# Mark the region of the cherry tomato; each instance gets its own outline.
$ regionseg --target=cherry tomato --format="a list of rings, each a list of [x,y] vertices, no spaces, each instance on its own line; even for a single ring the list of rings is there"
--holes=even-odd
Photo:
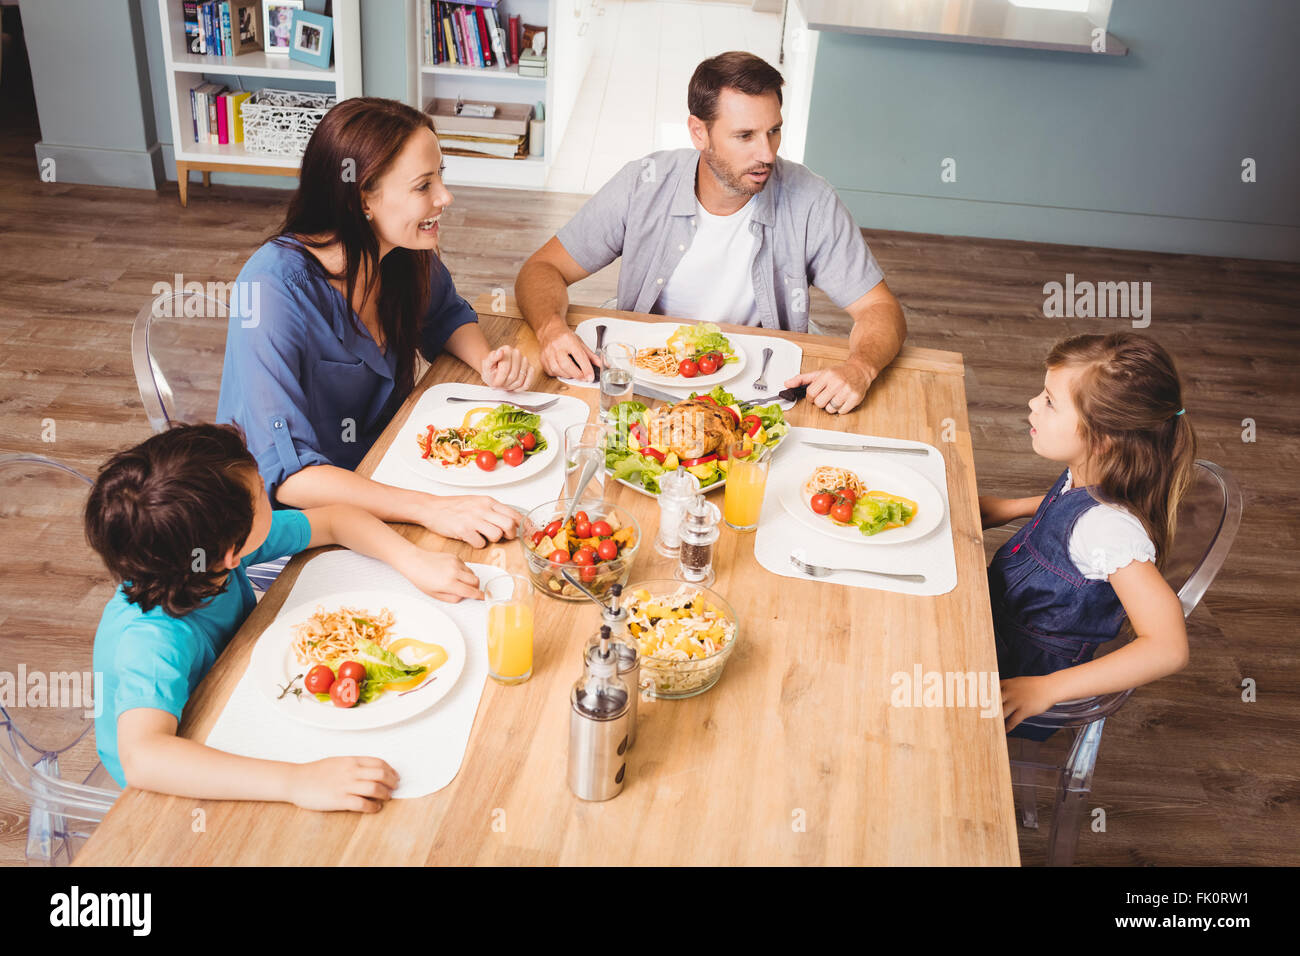
[[[618,556],[618,544],[611,539],[600,540],[597,550],[598,557],[603,560],[612,560]]]
[[[848,501],[841,500],[834,505],[831,510],[831,516],[833,520],[845,524],[850,523],[853,511],[853,503]]]
[[[519,438],[520,443],[525,451],[531,451],[536,447],[537,441],[535,433],[531,432],[527,432],[522,434]]]
[[[589,566],[594,564],[597,552],[589,547],[585,546],[578,549],[573,556],[572,560],[574,564],[578,565]]]
[[[512,467],[518,467],[523,461],[525,456],[523,447],[520,445],[514,445],[505,450],[502,457],[505,463]]]
[[[538,531],[533,534],[532,539],[532,543],[535,548],[541,541],[545,535],[543,531]]]
[[[746,431],[746,434],[751,437],[754,436],[762,424],[759,416],[753,415],[747,415],[742,418],[742,424]]]
[[[478,467],[485,471],[492,471],[496,466],[498,460],[496,455],[489,450],[484,449],[478,452],[475,459]]]
[[[329,693],[332,701],[337,707],[350,708],[357,704],[359,697],[359,687],[357,681],[351,678],[344,678],[336,681],[331,687]]]
[[[718,366],[711,356],[704,356],[698,363],[698,369],[701,375],[711,375],[717,371]]]
[[[726,358],[720,351],[714,351],[711,355],[716,365],[720,368],[725,364]]]
[[[583,583],[588,584],[592,583],[595,579],[599,570],[594,566],[582,566],[580,576]]]
[[[591,522],[584,517],[576,517],[574,527],[575,536],[579,538],[587,538],[591,537]]]
[[[549,562],[560,564],[568,563],[570,559],[569,553],[563,549],[556,549],[549,557]]]
[[[324,664],[319,664],[312,667],[305,677],[305,688],[310,693],[316,694],[329,692],[336,679],[332,670]]]
[[[679,366],[679,373],[682,377],[691,378],[696,376],[699,372],[699,367],[697,363],[688,359],[682,361]]]
[[[857,493],[849,488],[840,487],[836,492],[837,495],[851,503],[856,502],[857,498]]]
[[[562,525],[560,520],[554,520],[545,527],[543,531],[544,536],[548,537],[552,537],[561,529]]]
[[[340,680],[350,678],[356,681],[358,686],[366,680],[366,671],[364,665],[355,661],[346,661],[339,667],[338,676]]]
[[[584,510],[580,510],[575,513],[574,518],[575,522],[585,522],[590,523],[589,515]]]
[[[832,495],[823,491],[813,496],[811,500],[811,507],[814,512],[820,515],[825,515],[829,514],[834,503],[834,499]]]
[[[591,524],[591,534],[600,537],[605,538],[613,535],[613,530],[610,524],[603,520],[597,520]]]

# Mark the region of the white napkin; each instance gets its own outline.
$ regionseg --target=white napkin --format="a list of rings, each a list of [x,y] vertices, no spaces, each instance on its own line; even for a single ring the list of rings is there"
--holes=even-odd
[[[735,378],[722,384],[723,388],[741,400],[749,400],[761,395],[770,395],[776,401],[776,393],[784,387],[784,382],[801,372],[803,351],[797,344],[773,336],[728,333],[727,337],[737,350],[743,351],[746,357],[745,367]],[[681,323],[669,320],[661,323],[645,323],[611,317],[598,317],[585,320],[576,327],[575,332],[588,347],[595,349],[597,324],[607,325],[604,344],[623,343],[639,348],[661,346]],[[765,377],[768,389],[762,393],[751,387],[762,367],[762,349],[772,348],[773,352]],[[656,387],[685,398],[697,388],[684,378],[680,386],[655,383]],[[598,382],[564,378],[560,380],[575,387],[598,388]]]
[[[311,726],[284,716],[274,708],[246,670],[205,742],[209,747],[245,756],[299,763],[335,756],[361,755],[382,758],[396,770],[401,780],[395,798],[416,798],[432,793],[448,785],[459,771],[488,672],[486,644],[486,604],[481,601],[464,600],[456,604],[435,602],[457,625],[465,640],[467,656],[462,675],[447,696],[428,710],[396,725],[368,730],[338,732]],[[347,551],[321,553],[304,567],[283,606],[288,610],[307,602],[326,602],[334,592],[362,589],[384,589],[431,600],[385,563]],[[470,564],[482,583],[503,573],[500,569],[480,564]]]
[[[556,430],[560,445],[554,458],[541,472],[523,481],[478,489],[441,483],[432,478],[417,475],[397,459],[400,433],[371,476],[374,481],[403,488],[439,495],[483,494],[502,502],[528,511],[561,498],[564,484],[563,441],[564,430],[571,425],[587,422],[592,416],[590,407],[580,399],[570,396],[560,396],[557,403],[539,414]],[[512,393],[477,385],[442,383],[429,387],[417,402],[408,421],[419,421],[447,407],[446,398],[452,395],[482,399],[484,405],[512,402],[537,405],[550,401],[558,396],[541,393]],[[472,405],[463,404],[456,407],[467,411]]]
[[[767,489],[776,489],[791,471],[806,477],[817,450],[799,447],[801,442],[812,441],[840,444],[870,443],[898,447],[929,448],[928,457],[883,455],[880,460],[914,469],[933,483],[945,502],[945,515],[939,526],[922,538],[898,544],[873,546],[855,544],[818,534],[788,513],[776,493],[765,494],[755,541],[755,557],[763,568],[782,576],[918,595],[941,595],[956,587],[957,578],[944,457],[935,447],[921,442],[794,426],[772,462]],[[857,573],[837,573],[814,580],[796,570],[789,560],[792,550],[802,550],[802,560],[809,564],[839,568],[872,568],[897,573],[920,573],[926,576],[926,583],[916,583]]]

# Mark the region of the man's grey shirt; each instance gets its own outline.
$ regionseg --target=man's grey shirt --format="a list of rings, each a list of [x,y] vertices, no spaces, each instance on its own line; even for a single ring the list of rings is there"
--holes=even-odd
[[[749,201],[754,205],[750,227],[758,238],[751,272],[758,315],[762,328],[807,332],[810,284],[819,287],[840,308],[847,307],[883,280],[883,274],[853,218],[830,184],[803,166],[778,157],[765,188]],[[697,226],[696,171],[702,154],[690,148],[657,152],[627,164],[587,202],[556,235],[569,254],[589,274],[623,256],[618,286],[618,309],[653,313],[661,293],[692,241]]]

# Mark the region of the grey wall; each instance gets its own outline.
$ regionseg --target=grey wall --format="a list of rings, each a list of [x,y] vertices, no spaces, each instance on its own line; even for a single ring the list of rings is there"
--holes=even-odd
[[[1300,87],[1300,5],[1288,0],[1114,0],[1108,31],[1131,48],[1124,58],[826,33],[819,38],[805,157],[806,164],[833,183],[861,225],[875,228],[1262,258],[1300,260],[1300,192],[1295,179],[1300,148],[1297,91]],[[1257,160],[1257,182],[1248,185],[1240,180],[1244,156]],[[957,182],[941,183],[940,164],[946,156],[956,160]]]

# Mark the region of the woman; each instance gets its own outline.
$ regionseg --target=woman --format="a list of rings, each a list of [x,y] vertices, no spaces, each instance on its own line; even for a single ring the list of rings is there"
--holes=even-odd
[[[314,131],[303,157],[300,182],[278,234],[256,251],[241,271],[232,303],[217,419],[241,426],[272,501],[279,507],[308,508],[343,502],[355,504],[384,520],[418,524],[476,547],[514,535],[518,513],[486,496],[439,496],[392,487],[357,475],[354,470],[413,388],[417,353],[432,361],[445,349],[479,372],[486,385],[513,391],[528,387],[535,372],[517,349],[507,346],[492,350],[438,255],[439,218],[453,200],[441,179],[442,156],[430,117],[397,101],[354,97],[331,108]]]

